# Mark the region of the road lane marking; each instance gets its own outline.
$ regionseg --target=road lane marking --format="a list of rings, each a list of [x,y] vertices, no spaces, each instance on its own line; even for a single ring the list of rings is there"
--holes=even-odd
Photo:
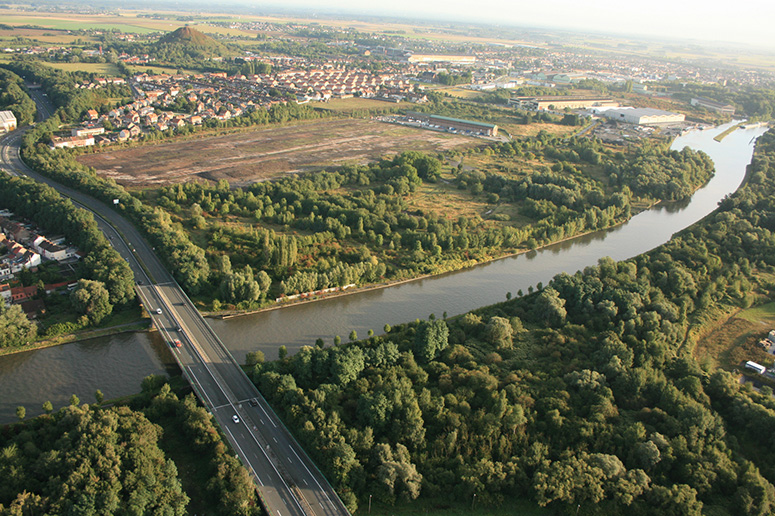
[[[276,441],[274,442],[279,444],[276,438],[277,437],[273,437],[273,440]]]
[[[305,480],[307,479],[302,479],[305,484],[306,485],[308,486],[309,485],[307,481]]]

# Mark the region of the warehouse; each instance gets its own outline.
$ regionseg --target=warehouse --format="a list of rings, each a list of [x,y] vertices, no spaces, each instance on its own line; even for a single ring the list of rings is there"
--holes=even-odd
[[[685,121],[685,115],[651,108],[622,108],[618,109],[608,109],[601,112],[602,116],[614,120],[626,123],[638,125],[653,125],[680,122]]]
[[[491,136],[497,136],[498,132],[497,125],[434,115],[415,112],[408,112],[406,116],[410,120],[419,122],[435,128],[447,130],[455,132],[459,131],[471,133],[478,135]]]
[[[471,55],[441,55],[419,54],[413,54],[406,59],[410,63],[446,63],[465,64],[472,65],[476,63],[476,57]]]
[[[593,96],[588,97],[576,96],[546,96],[542,97],[517,97],[509,99],[508,103],[520,109],[526,110],[537,111],[550,109],[555,110],[562,110],[566,108],[573,109],[583,109],[602,106],[616,107],[620,104],[609,97]]]
[[[0,111],[0,131],[5,132],[9,132],[15,130],[17,127],[17,120],[12,111]]]
[[[735,115],[735,108],[733,105],[719,102],[705,97],[701,97],[697,98],[691,98],[691,106],[698,106],[717,112],[724,114],[731,115]]]

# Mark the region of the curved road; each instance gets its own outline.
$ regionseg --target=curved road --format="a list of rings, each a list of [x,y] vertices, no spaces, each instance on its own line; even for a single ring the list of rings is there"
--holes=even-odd
[[[260,498],[269,514],[280,516],[313,515],[327,516],[350,515],[326,479],[292,436],[176,282],[135,227],[113,208],[87,195],[57,183],[29,169],[22,161],[19,154],[21,138],[28,128],[21,128],[0,139],[0,166],[11,175],[26,175],[53,188],[94,213],[100,228],[133,270],[137,283],[136,290],[156,326],[170,345],[184,375],[220,425],[233,447],[254,478]],[[40,90],[30,89],[30,95],[38,106],[38,120],[44,119],[52,114],[53,108]]]

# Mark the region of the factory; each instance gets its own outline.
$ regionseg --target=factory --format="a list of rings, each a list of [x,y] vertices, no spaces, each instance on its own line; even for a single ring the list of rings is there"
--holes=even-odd
[[[597,114],[609,119],[636,125],[655,125],[680,122],[685,121],[685,115],[651,108],[640,108],[624,107],[626,108],[607,109],[598,111],[592,110]]]
[[[414,122],[418,122],[430,128],[441,129],[453,132],[459,131],[476,135],[491,136],[495,137],[498,133],[498,125],[479,122],[414,112],[408,112],[406,115],[407,119]]]
[[[472,55],[443,55],[421,54],[413,54],[407,58],[409,63],[446,63],[465,64],[472,65],[476,63],[476,57]]]
[[[532,97],[517,97],[509,99],[508,104],[524,110],[536,111],[549,110],[562,110],[566,108],[573,109],[585,109],[604,106],[613,107],[618,107],[620,104],[609,97],[593,96],[568,96],[558,95],[556,96]]]
[[[711,99],[703,97],[697,98],[692,98],[690,102],[692,106],[698,106],[723,114],[734,115],[735,111],[735,107],[730,104],[721,103]]]
[[[17,120],[15,116],[12,111],[0,111],[0,132],[9,132],[15,130],[17,127]]]

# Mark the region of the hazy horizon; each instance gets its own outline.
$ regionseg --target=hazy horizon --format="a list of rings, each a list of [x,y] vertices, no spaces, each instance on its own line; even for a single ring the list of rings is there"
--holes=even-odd
[[[539,29],[557,29],[648,37],[740,44],[775,49],[775,38],[769,25],[775,14],[775,3],[753,0],[745,1],[743,9],[731,9],[725,4],[708,4],[693,0],[678,2],[656,0],[649,4],[633,5],[627,2],[608,0],[596,0],[592,6],[568,0],[545,0],[539,3],[520,5],[504,0],[493,0],[473,6],[470,2],[430,0],[420,3],[407,0],[395,0],[387,4],[364,6],[363,2],[352,0],[338,0],[334,3],[320,0],[287,0],[281,4],[256,2],[249,0],[236,0],[239,4],[259,8],[303,9],[313,13],[362,16],[389,16],[407,19],[470,22]]]

